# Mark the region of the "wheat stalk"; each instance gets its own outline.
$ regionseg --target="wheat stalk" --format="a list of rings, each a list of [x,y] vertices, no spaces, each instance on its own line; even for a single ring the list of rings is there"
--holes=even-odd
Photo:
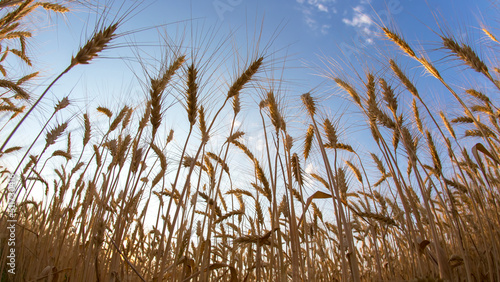
[[[442,36],[441,38],[444,47],[449,50],[454,54],[466,64],[474,70],[489,76],[488,69],[486,65],[473,50],[471,47],[463,43],[461,45],[451,38],[446,37]]]
[[[39,72],[33,72],[33,73],[26,75],[19,79],[16,83],[17,85],[21,85],[27,81],[28,81],[36,77],[37,75],[38,77]]]
[[[491,102],[489,98],[484,94],[476,90],[472,89],[467,89],[465,92],[470,95],[488,104],[492,103]]]
[[[249,67],[245,70],[231,86],[228,92],[227,97],[228,98],[234,97],[234,96],[238,95],[243,88],[252,78],[257,72],[261,66],[263,62],[263,57],[259,57],[259,58],[252,62]]]
[[[56,141],[63,133],[66,129],[68,125],[68,122],[64,122],[64,123],[58,125],[48,132],[46,136],[46,143],[45,148],[49,147],[49,146],[54,144]]]
[[[360,171],[353,163],[347,160],[345,160],[345,162],[349,168],[353,171],[356,178],[360,183],[363,183],[363,179]]]
[[[112,122],[109,127],[108,132],[111,132],[115,130],[123,119],[129,110],[129,107],[125,106],[122,109],[115,118]]]
[[[88,64],[101,52],[106,48],[111,41],[117,36],[115,32],[119,26],[120,23],[117,22],[106,27],[94,33],[92,37],[88,40],[84,46],[82,46],[75,56],[72,58],[68,69],[80,64]]]
[[[416,99],[414,98],[412,101],[412,110],[414,115],[414,119],[417,126],[417,128],[419,131],[419,132],[423,134],[423,128],[422,121],[420,118],[420,116],[418,108],[416,103]]]
[[[146,113],[151,112],[151,122],[153,129],[153,136],[155,136],[160,124],[162,119],[161,108],[163,93],[167,85],[171,80],[176,71],[181,68],[185,61],[185,56],[179,56],[165,71],[162,76],[156,79],[151,79],[150,94],[150,105],[148,104],[146,112],[144,117],[141,121],[140,126],[142,128],[144,127],[149,117]]]
[[[352,87],[347,83],[339,78],[334,78],[334,81],[349,94],[356,104],[361,107],[361,101],[360,97],[353,87]]]
[[[415,86],[414,85],[402,71],[399,67],[395,62],[395,61],[391,59],[390,62],[390,66],[393,71],[403,84],[410,92],[413,95],[420,100],[420,97],[418,92]]]
[[[83,146],[85,147],[88,143],[90,141],[91,135],[91,126],[89,118],[87,113],[86,113],[83,115],[84,119],[84,131]]]
[[[204,143],[208,142],[209,138],[209,133],[207,132],[207,128],[205,120],[205,110],[203,106],[200,106],[199,110],[198,111],[199,121],[199,125],[202,137],[202,142]]]
[[[462,117],[457,117],[451,120],[452,123],[474,123],[474,120],[471,118],[467,116],[460,116]]]
[[[307,160],[309,156],[311,148],[312,148],[312,143],[314,135],[314,127],[313,125],[309,125],[309,126],[306,133],[304,148],[304,153],[303,151],[304,159],[306,159]]]
[[[435,144],[429,131],[427,129],[426,131],[426,136],[427,142],[429,149],[430,150],[434,165],[434,169],[440,174],[442,170],[442,164],[437,151]]]
[[[441,119],[442,119],[445,126],[449,132],[451,136],[455,139],[456,139],[455,131],[454,130],[450,123],[442,111],[439,112]]]
[[[100,106],[96,108],[97,111],[105,115],[109,118],[111,118],[113,114],[112,114],[111,110],[110,110],[107,108]]]
[[[30,97],[30,95],[17,84],[10,81],[4,79],[0,79],[0,87],[9,89],[10,90],[15,92],[15,96],[13,96],[17,99],[21,99],[28,100]]]
[[[491,38],[489,39],[495,42],[498,43],[499,43],[498,39],[487,29],[483,27],[481,30],[489,37],[487,38]]]
[[[386,37],[392,41],[397,45],[408,55],[413,58],[417,58],[415,53],[406,41],[400,37],[397,33],[392,31],[386,27],[382,27],[382,29]]]
[[[240,112],[241,108],[239,94],[233,96],[233,111],[235,116]]]
[[[188,114],[188,119],[192,127],[196,123],[197,111],[198,85],[196,81],[197,79],[197,70],[193,63],[188,67],[187,74],[187,82],[186,99],[187,97],[186,107]]]

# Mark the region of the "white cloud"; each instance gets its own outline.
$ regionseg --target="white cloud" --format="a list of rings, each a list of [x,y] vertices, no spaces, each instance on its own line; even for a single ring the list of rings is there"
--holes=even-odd
[[[375,34],[372,28],[374,25],[372,18],[368,14],[364,12],[364,9],[362,5],[359,5],[353,8],[353,14],[352,18],[343,18],[342,20],[345,24],[356,28],[360,35],[361,35],[365,38],[365,42],[372,45]]]
[[[308,17],[306,15],[306,17],[305,21],[308,26],[312,29],[314,30],[317,29],[317,24],[316,20],[312,19],[314,18]]]
[[[336,9],[334,7],[335,2],[336,4],[336,0],[308,0],[307,3],[308,5],[313,7],[319,11],[324,12],[329,12],[330,10],[334,13],[336,13]],[[303,4],[304,0],[302,0],[302,2]]]
[[[355,6],[357,7],[353,8],[354,14],[352,18],[352,19],[343,18],[342,21],[348,25],[360,28],[368,27],[372,25],[373,23],[370,16],[367,14],[363,13],[363,10],[361,6]]]
[[[265,152],[266,146],[265,139],[263,138],[261,138],[257,140],[255,147],[258,152],[261,153]]]
[[[337,11],[334,5],[336,4],[336,0],[296,0],[297,3],[300,4],[300,8],[303,14],[305,23],[313,30],[317,30],[323,34],[327,34],[330,26],[324,23],[324,17],[328,17],[330,14],[336,14]]]
[[[321,33],[325,35],[329,33],[328,32],[331,26],[326,24],[325,24],[323,25],[322,25],[321,29]]]
[[[265,137],[263,133],[258,133],[255,135],[251,136],[247,136],[248,140],[248,144],[250,147],[250,151],[254,150],[254,152],[256,155],[260,155],[264,153],[266,149]]]
[[[313,173],[317,173],[317,168],[314,164],[310,163],[306,165],[305,172],[309,174]]]

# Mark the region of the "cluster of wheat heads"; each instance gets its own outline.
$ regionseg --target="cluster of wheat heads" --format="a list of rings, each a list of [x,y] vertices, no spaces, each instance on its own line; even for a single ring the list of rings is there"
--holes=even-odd
[[[497,281],[500,277],[500,226],[498,204],[500,192],[499,123],[500,111],[496,104],[500,86],[498,68],[494,65],[498,62],[495,52],[498,42],[489,29],[482,27],[486,41],[476,42],[478,46],[472,46],[443,32],[439,37],[442,49],[451,57],[467,67],[459,74],[470,78],[471,85],[454,85],[446,80],[425,53],[417,54],[401,35],[384,25],[381,30],[387,39],[400,49],[404,55],[421,66],[427,76],[425,81],[432,80],[442,85],[448,100],[454,100],[463,114],[456,116],[449,116],[424,99],[419,89],[411,78],[394,59],[389,59],[382,74],[366,71],[366,78],[348,81],[333,74],[329,76],[362,112],[379,153],[370,153],[380,174],[379,180],[371,185],[368,180],[362,185],[368,189],[352,197],[358,198],[347,203],[352,205],[356,215],[366,220],[369,227],[362,234],[372,237],[369,241],[374,251],[359,255],[365,259],[368,254],[375,265],[374,270],[379,279],[399,278],[403,279],[436,277],[444,280],[459,281]],[[492,51],[491,66],[475,51],[474,47]],[[411,106],[400,102],[406,93],[412,98]],[[347,164],[361,182],[361,175],[353,164]],[[471,81],[484,81],[480,90]],[[388,191],[385,196],[377,191]]]
[[[64,98],[59,101],[35,140],[26,146],[8,147],[7,143],[30,112],[46,94],[47,90],[29,105],[30,92],[21,86],[32,74],[10,81],[3,66],[2,109],[10,118],[2,119],[0,161],[18,153],[20,162],[2,166],[1,270],[3,280],[26,281],[192,281],[341,281],[405,280],[496,281],[500,280],[499,185],[499,111],[494,102],[498,87],[498,69],[489,67],[468,45],[448,36],[442,36],[443,48],[491,83],[491,95],[470,87],[457,91],[445,81],[428,58],[416,54],[401,36],[387,28],[382,28],[387,37],[424,68],[447,89],[463,108],[464,116],[448,117],[442,112],[433,112],[409,77],[395,61],[389,60],[387,75],[368,73],[365,81],[354,82],[332,77],[364,114],[379,152],[357,152],[339,132],[336,121],[321,114],[316,99],[309,93],[302,95],[303,115],[310,125],[301,134],[287,116],[281,91],[265,84],[262,74],[271,69],[267,56],[255,55],[244,64],[240,62],[229,80],[216,79],[208,74],[207,65],[221,65],[217,54],[199,55],[181,48],[166,48],[170,52],[154,72],[148,71],[143,102],[137,105],[122,105],[118,111],[101,106],[91,108],[76,118],[57,123],[52,120],[56,113],[68,110],[71,98]],[[18,30],[23,16],[38,7],[64,12],[63,6],[33,1],[0,1],[0,9],[7,11],[2,18],[2,57],[13,54],[29,63],[28,55],[4,44],[4,40],[19,40],[21,48],[30,33]],[[16,246],[16,276],[8,275],[6,263],[7,243],[6,187],[11,174],[18,175]],[[70,61],[69,65],[56,80],[76,65],[89,63],[114,39],[119,24],[114,23],[97,30]],[[261,98],[255,107],[264,147],[257,151],[244,130],[237,126],[250,94]],[[178,121],[182,109],[185,124],[171,129],[165,124],[174,115]],[[398,97],[407,91],[414,97],[411,106],[401,104]],[[373,164],[381,174],[375,181],[365,168]],[[308,173],[302,168],[312,163],[319,169]],[[493,43],[498,44],[490,30],[483,30]],[[333,209],[320,209],[326,200]],[[4,126],[11,122],[18,126]]]

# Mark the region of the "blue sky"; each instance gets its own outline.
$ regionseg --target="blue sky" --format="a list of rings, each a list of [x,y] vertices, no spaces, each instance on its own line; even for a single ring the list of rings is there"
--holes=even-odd
[[[275,72],[267,75],[277,78],[283,77],[287,85],[282,87],[285,104],[290,107],[288,115],[293,127],[295,111],[300,105],[300,95],[311,90],[325,106],[325,114],[332,117],[343,113],[348,125],[339,124],[339,131],[349,138],[346,142],[356,148],[362,147],[366,126],[350,111],[353,109],[333,83],[318,75],[322,71],[317,67],[329,68],[337,75],[348,77],[355,76],[352,68],[363,74],[366,69],[379,70],[377,59],[387,57],[401,60],[404,56],[386,40],[381,39],[376,23],[382,22],[395,27],[405,35],[405,39],[418,50],[420,45],[426,50],[436,51],[439,47],[439,37],[432,31],[440,31],[437,22],[444,22],[444,29],[459,37],[465,36],[466,42],[485,39],[477,28],[479,19],[495,33],[500,26],[493,16],[498,16],[498,10],[491,1],[449,0],[422,1],[418,0],[267,0],[158,0],[146,2],[145,6],[140,5],[127,17],[119,31],[123,33],[133,32],[116,39],[109,50],[104,51],[99,58],[87,66],[78,66],[67,75],[54,87],[31,120],[23,126],[10,146],[30,144],[32,138],[27,136],[37,133],[45,121],[42,116],[51,112],[55,101],[69,94],[73,104],[67,116],[58,116],[57,121],[62,122],[69,118],[81,119],[83,112],[90,112],[92,120],[108,121],[102,116],[96,113],[95,108],[100,105],[108,107],[117,113],[125,103],[134,107],[144,100],[145,92],[135,75],[144,80],[143,68],[137,62],[138,55],[147,63],[154,64],[164,53],[159,46],[165,33],[175,42],[184,35],[188,46],[191,30],[200,38],[207,32],[216,30],[215,42],[231,33],[228,52],[236,48],[241,58],[236,63],[248,60],[255,45],[254,34],[263,31],[262,42],[263,53],[275,66]],[[42,70],[40,81],[48,83],[69,64],[71,57],[92,33],[99,14],[89,14],[83,7],[64,16],[47,16],[43,13],[38,14],[39,30],[29,50],[39,59],[33,63]],[[255,146],[256,156],[263,147],[263,137],[258,124],[254,124],[253,115],[246,112],[238,123],[245,122],[246,137],[249,144]],[[435,84],[424,84],[425,99],[432,100],[432,107],[449,111],[449,98],[442,95]],[[446,58],[435,62],[444,75],[456,73],[457,64]],[[180,123],[170,115],[164,118],[166,130]],[[229,71],[229,78],[236,76],[231,71],[235,63],[228,60],[228,65],[221,64],[222,71]],[[242,98],[247,108],[257,108],[257,99]],[[405,63],[406,70],[418,71],[416,64]],[[177,139],[182,140],[182,126],[176,132]],[[461,83],[461,76],[454,76],[452,80]],[[337,62],[332,66],[324,62],[329,60]],[[43,91],[41,87],[34,90],[35,94]],[[119,7],[120,1],[115,1],[114,7]],[[299,120],[303,127],[307,121]],[[62,137],[60,143],[64,146],[65,141]],[[227,52],[219,58],[227,58]],[[219,132],[225,129],[220,125]]]
[[[274,40],[270,52],[282,51],[286,53],[289,70],[310,66],[323,65],[321,57],[329,57],[342,62],[353,62],[357,67],[364,63],[370,66],[367,58],[375,56],[373,50],[387,48],[387,42],[381,40],[378,32],[377,23],[393,24],[404,33],[406,39],[415,46],[422,44],[425,49],[436,49],[438,38],[431,30],[437,31],[436,17],[440,22],[444,19],[445,25],[453,34],[475,33],[472,38],[479,38],[478,31],[469,26],[477,26],[478,19],[490,19],[487,25],[499,26],[491,18],[497,10],[492,2],[485,0],[476,1],[452,0],[429,1],[407,0],[358,0],[354,1],[332,0],[209,0],[159,1],[147,1],[129,16],[121,28],[121,32],[162,25],[166,26],[138,33],[116,40],[121,47],[101,55],[115,57],[134,57],[129,47],[124,46],[123,42],[135,42],[148,52],[161,52],[156,49],[148,49],[143,45],[158,45],[161,39],[157,32],[166,30],[171,38],[179,38],[179,30],[187,30],[185,26],[193,25],[202,26],[206,31],[211,27],[218,29],[218,36],[222,37],[230,32],[234,32],[233,38],[237,45],[246,47],[252,39],[252,34],[262,28],[264,32],[264,43]],[[35,51],[48,55],[46,60],[41,62],[45,68],[54,73],[64,68],[72,54],[76,53],[79,46],[91,32],[95,21],[94,17],[82,12],[69,14],[64,18],[51,17],[57,32],[42,31]],[[313,76],[304,77],[304,73],[318,73],[311,69],[300,69],[301,72],[287,71],[289,77],[301,91],[314,88],[322,82]],[[113,70],[113,63],[107,62],[86,67],[85,76],[90,75],[88,70],[109,72]],[[120,1],[115,1],[114,6],[117,7]],[[393,53],[394,57],[401,56]]]
[[[293,110],[300,104],[298,95],[310,91],[328,106],[327,114],[350,113],[351,108],[345,100],[336,98],[343,95],[331,82],[317,75],[322,72],[318,67],[335,71],[337,75],[353,76],[352,67],[362,74],[367,68],[377,70],[379,54],[396,59],[404,57],[388,42],[380,37],[377,26],[380,22],[394,26],[404,34],[407,41],[417,49],[420,45],[427,50],[439,49],[437,35],[432,32],[440,30],[437,22],[444,23],[444,29],[459,37],[464,35],[467,40],[485,40],[477,28],[479,20],[497,32],[499,25],[494,20],[498,10],[493,2],[485,0],[474,1],[456,0],[425,1],[411,0],[358,0],[354,1],[326,0],[189,0],[180,1],[157,0],[138,5],[126,19],[118,32],[124,33],[133,32],[116,39],[112,45],[113,49],[103,52],[99,58],[87,66],[79,66],[61,80],[40,108],[39,116],[31,118],[34,123],[43,124],[43,119],[38,117],[46,110],[51,108],[55,101],[69,94],[76,107],[72,114],[79,116],[86,111],[92,112],[98,104],[106,106],[117,112],[124,103],[133,105],[143,100],[144,92],[135,76],[143,77],[141,66],[136,63],[138,55],[152,63],[164,54],[159,46],[165,33],[175,41],[184,35],[188,46],[191,30],[201,38],[205,32],[216,30],[215,37],[224,38],[231,34],[228,52],[237,48],[242,60],[252,56],[252,48],[255,44],[254,34],[263,31],[261,47],[270,44],[263,54],[276,65],[276,72],[270,75],[276,78],[282,76],[287,83],[284,94]],[[47,16],[43,13],[38,14],[39,30],[36,34],[36,40],[30,48],[38,59],[35,63],[42,69],[42,81],[48,82],[68,65],[71,57],[92,33],[99,14],[90,14],[82,7],[63,16]],[[439,91],[429,84],[430,93],[437,107],[445,107],[449,98],[440,96]],[[435,61],[439,69],[453,74],[457,64],[450,64],[450,60]],[[355,125],[350,125],[348,134],[362,130]],[[332,58],[338,65],[325,64],[326,58]],[[116,0],[111,13],[121,13],[115,10],[121,2]],[[234,65],[223,66],[222,70],[231,71]],[[413,71],[416,65],[408,64],[407,68]]]

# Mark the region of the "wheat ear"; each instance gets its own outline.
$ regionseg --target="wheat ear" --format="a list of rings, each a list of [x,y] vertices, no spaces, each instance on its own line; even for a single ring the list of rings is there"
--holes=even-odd
[[[259,69],[262,64],[263,60],[263,57],[260,57],[251,64],[243,73],[232,85],[229,90],[227,96],[229,98],[233,97],[238,94],[242,89],[246,83],[248,83]]]
[[[309,156],[311,148],[312,148],[312,143],[314,135],[314,127],[311,123],[308,128],[306,134],[304,148],[303,156],[304,154],[304,159],[307,160]]]
[[[187,89],[186,93],[187,99],[187,105],[188,119],[192,127],[195,124],[197,116],[198,85],[196,81],[197,79],[197,70],[193,63],[188,67],[187,76],[188,76],[187,83]]]
[[[95,33],[89,41],[82,47],[80,49],[74,57],[72,57],[69,69],[79,64],[89,64],[92,59],[98,56],[98,54],[104,50],[108,45],[110,41],[116,37],[115,33],[120,23],[115,23]]]
[[[486,65],[479,57],[471,47],[465,44],[459,44],[451,38],[446,37],[442,36],[441,38],[444,47],[452,52],[456,56],[463,61],[463,62],[474,70],[489,76],[488,69]]]

